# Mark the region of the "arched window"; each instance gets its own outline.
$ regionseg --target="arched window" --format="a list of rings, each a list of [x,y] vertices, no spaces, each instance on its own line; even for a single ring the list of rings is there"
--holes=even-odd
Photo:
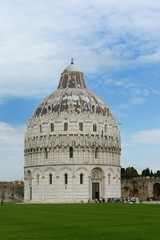
[[[83,131],[83,123],[79,123],[79,130],[82,131]]]
[[[83,184],[83,174],[80,174],[80,184]]]
[[[98,148],[96,148],[95,151],[95,158],[98,158]]]
[[[67,131],[68,129],[68,123],[65,122],[64,125],[64,131]]]
[[[40,133],[42,133],[42,125],[40,123],[39,128]]]
[[[44,150],[45,155],[45,159],[48,159],[48,152],[46,147]]]
[[[92,109],[92,113],[95,113],[95,106],[93,104]]]
[[[64,174],[64,182],[67,186],[68,182],[68,175],[66,174]]]
[[[105,132],[107,132],[107,125],[105,123]]]
[[[97,125],[95,124],[93,124],[93,132],[96,132],[97,130]]]
[[[49,184],[52,184],[52,174],[49,174]]]
[[[37,185],[39,185],[39,174],[37,174]]]
[[[112,175],[108,174],[108,185],[112,184],[111,183],[111,176]]]
[[[109,116],[110,115],[109,108],[107,108],[107,116]]]
[[[52,123],[50,124],[51,132],[54,132],[54,124]]]
[[[73,147],[70,147],[69,150],[69,158],[73,158]]]

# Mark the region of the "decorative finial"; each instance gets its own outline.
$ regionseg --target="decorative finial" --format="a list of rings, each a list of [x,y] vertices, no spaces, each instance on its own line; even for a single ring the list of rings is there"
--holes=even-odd
[[[72,56],[71,60],[71,64],[74,64],[74,60]]]

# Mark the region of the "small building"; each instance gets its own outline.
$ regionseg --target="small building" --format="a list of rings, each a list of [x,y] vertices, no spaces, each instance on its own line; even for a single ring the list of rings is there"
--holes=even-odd
[[[27,129],[25,133],[24,161],[24,201],[34,203],[62,203],[87,202],[89,200],[112,198],[117,198],[121,196],[120,163],[121,144],[119,131],[116,120],[113,116],[109,107],[103,100],[87,89],[83,73],[77,68],[72,60],[70,65],[64,69],[61,75],[57,90],[52,93],[43,100],[37,107],[31,119],[29,119]]]

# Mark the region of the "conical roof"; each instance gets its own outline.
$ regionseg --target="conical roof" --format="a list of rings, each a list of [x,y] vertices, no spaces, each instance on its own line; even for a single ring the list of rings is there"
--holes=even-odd
[[[49,112],[61,114],[63,114],[71,111],[76,113],[74,114],[93,114],[91,113],[97,114],[101,114],[106,115],[108,112],[108,108],[106,104],[97,96],[93,93],[87,89],[85,81],[83,74],[79,69],[79,68],[75,66],[73,60],[70,65],[64,69],[64,70],[61,75],[60,81],[58,85],[58,87],[56,91],[52,93],[42,101],[36,109],[34,113],[33,117],[38,117],[48,113]]]

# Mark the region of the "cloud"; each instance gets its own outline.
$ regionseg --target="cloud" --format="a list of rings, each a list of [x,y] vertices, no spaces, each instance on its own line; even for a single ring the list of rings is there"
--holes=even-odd
[[[137,62],[142,62],[144,65],[144,63],[159,62],[160,60],[160,49],[157,50],[159,51],[152,53],[154,54],[147,54],[139,56],[137,60],[139,61]]]
[[[130,103],[132,106],[144,104],[143,103],[146,101],[145,98],[139,97],[135,97],[131,99]]]
[[[2,122],[0,122],[0,133],[1,131],[0,138],[0,146],[4,148],[4,147],[8,149],[12,148],[11,147],[11,146],[15,146],[19,147],[19,145],[23,145],[22,137],[23,137],[24,126],[13,126],[9,124]]]
[[[132,137],[132,141],[137,144],[160,144],[160,129],[150,129],[152,130],[140,131],[135,133]]]
[[[159,21],[160,17],[158,13],[160,8],[160,1],[154,1],[154,5],[151,1],[140,1],[136,0],[132,3],[124,0],[119,5],[119,1],[114,0],[90,1],[79,0],[55,1],[46,0],[34,1],[29,0],[19,1],[17,0],[13,3],[10,1],[1,2],[0,17],[1,24],[0,29],[1,40],[0,41],[0,83],[1,85],[0,98],[4,98],[10,96],[43,96],[57,85],[61,72],[65,66],[69,64],[70,57],[74,56],[84,72],[89,73],[103,72],[107,69],[121,67],[126,68],[140,64],[159,61],[159,54],[160,50],[159,43],[159,36],[160,28]]]
[[[122,166],[128,167],[129,166],[134,166],[141,174],[141,171],[147,167],[151,169],[155,172],[160,169],[159,162],[160,150],[159,146],[160,142],[160,130],[159,128],[157,129],[150,129],[136,132],[131,134],[127,133],[127,135],[123,134],[122,135],[122,158],[121,156],[122,161],[121,162]]]
[[[16,0],[13,1],[0,1],[0,82],[0,104],[4,104],[6,99],[17,97],[21,98],[25,97],[42,98],[55,89],[60,78],[60,74],[63,70],[70,62],[70,58],[74,56],[75,62],[88,77],[91,84],[94,79],[93,88],[99,87],[108,93],[115,94],[116,104],[115,110],[127,109],[143,104],[153,94],[160,94],[159,81],[159,74],[160,50],[159,40],[160,38],[160,0],[136,0],[132,1],[124,0],[87,0],[61,0],[57,1],[45,0],[22,0],[24,1]],[[0,151],[3,166],[17,166],[21,163],[23,168],[23,126],[14,126],[1,122],[0,125],[1,136]],[[131,144],[136,144],[136,141],[142,141],[144,132],[134,134]],[[135,75],[134,68],[138,72],[143,71],[144,74]],[[121,111],[120,116],[126,116],[126,111]],[[109,90],[105,90],[106,85],[110,86]]]
[[[127,111],[132,109],[136,106],[145,104],[148,101],[152,99],[156,98],[156,95],[160,95],[160,88],[158,83],[159,81],[158,73],[157,72],[153,73],[153,75],[149,73],[150,69],[145,68],[142,72],[140,68],[135,72],[136,71],[125,72],[125,69],[122,75],[120,71],[120,77],[117,77],[117,75],[113,78],[107,77],[106,75],[106,79],[102,83],[105,84],[107,89],[113,90],[112,91],[112,97],[116,97],[116,104],[115,108],[117,112],[122,110],[126,110]],[[157,69],[153,67],[152,71],[154,72]]]
[[[134,99],[130,99],[129,102],[125,103],[121,103],[118,107],[120,109],[121,109],[125,110],[130,109],[135,106],[143,104],[145,101],[145,99],[141,98],[132,98]]]
[[[9,124],[2,122],[0,122],[0,133],[1,131],[0,138],[0,159],[1,165],[0,172],[1,180],[14,180],[18,178],[23,178],[23,149],[24,135],[24,131],[25,127],[23,126],[13,126]],[[7,175],[8,179],[5,179]]]

